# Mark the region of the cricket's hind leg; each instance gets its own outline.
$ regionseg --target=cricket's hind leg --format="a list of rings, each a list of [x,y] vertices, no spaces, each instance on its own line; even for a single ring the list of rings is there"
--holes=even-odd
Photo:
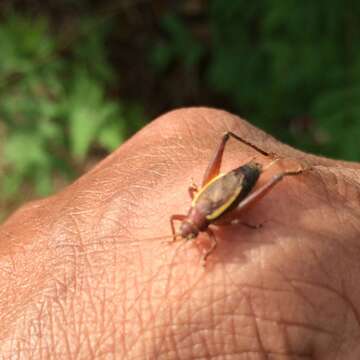
[[[292,168],[283,168],[283,170],[276,173],[264,184],[259,188],[253,192],[248,195],[238,206],[235,211],[237,216],[242,211],[259,200],[271,191],[274,187],[278,183],[288,176],[297,176],[310,169],[311,168],[305,167],[296,160],[292,159],[296,166]],[[290,160],[285,158],[276,158],[263,168],[263,172],[271,168],[276,164],[281,165],[281,161]]]
[[[207,183],[219,174],[223,155],[225,147],[228,141],[231,137],[240,142],[252,148],[261,154],[268,157],[273,157],[273,154],[267,152],[255,145],[249,142],[238,135],[234,133],[229,131],[224,134],[220,143],[218,147],[215,151],[213,157],[210,161],[208,166],[204,174],[201,188],[207,184]]]

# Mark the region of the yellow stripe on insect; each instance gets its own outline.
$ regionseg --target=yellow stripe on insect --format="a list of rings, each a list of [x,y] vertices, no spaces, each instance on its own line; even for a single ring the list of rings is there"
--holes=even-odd
[[[213,183],[218,179],[224,176],[225,174],[223,173],[221,173],[215,177],[210,181],[203,187],[198,191],[192,201],[192,206],[196,206],[195,205],[200,195]]]
[[[234,193],[229,200],[217,209],[211,214],[207,216],[206,215],[206,219],[211,221],[218,217],[230,207],[238,196],[241,190],[240,186]],[[192,206],[194,207],[195,206],[198,199],[204,191],[206,191],[209,186],[220,178],[227,174],[221,173],[219,175],[215,177],[210,181],[202,188],[200,190],[195,196],[192,202]]]
[[[229,198],[229,200],[217,209],[211,214],[207,216],[206,217],[207,220],[213,220],[220,216],[223,213],[230,207],[238,196],[241,190],[241,187],[238,187],[237,191],[234,192],[234,195]]]

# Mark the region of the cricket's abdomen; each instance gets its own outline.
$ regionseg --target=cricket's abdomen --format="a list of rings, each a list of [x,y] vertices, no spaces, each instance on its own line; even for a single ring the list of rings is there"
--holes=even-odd
[[[192,204],[197,210],[205,215],[208,221],[212,221],[220,217],[224,214],[237,206],[249,193],[257,182],[261,172],[261,165],[251,162],[233,170],[226,174],[222,174],[211,180],[208,184],[204,186],[194,199]]]

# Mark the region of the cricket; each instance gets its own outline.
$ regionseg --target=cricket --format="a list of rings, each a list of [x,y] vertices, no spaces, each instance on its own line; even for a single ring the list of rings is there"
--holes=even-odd
[[[252,191],[263,173],[282,159],[274,154],[267,152],[254,145],[232,132],[226,132],[223,136],[221,141],[212,158],[204,174],[200,189],[195,184],[191,184],[188,190],[192,202],[187,214],[175,214],[171,216],[170,221],[172,233],[172,242],[180,239],[189,240],[195,239],[200,233],[205,232],[208,236],[211,242],[209,249],[205,252],[202,258],[203,267],[205,266],[207,258],[213,253],[217,246],[217,240],[215,234],[209,226],[212,224],[217,225],[229,225],[239,223],[238,214],[263,197],[278,183],[285,177],[290,176],[298,175],[306,170],[300,164],[297,169],[289,170],[283,169],[272,176],[269,180],[254,191]],[[260,154],[270,159],[270,163],[265,166],[255,161],[256,156],[251,160],[243,165],[224,174],[220,172],[221,164],[225,147],[230,137],[252,148]],[[178,231],[175,230],[175,221],[181,222]],[[236,209],[236,219],[232,215],[232,211]]]

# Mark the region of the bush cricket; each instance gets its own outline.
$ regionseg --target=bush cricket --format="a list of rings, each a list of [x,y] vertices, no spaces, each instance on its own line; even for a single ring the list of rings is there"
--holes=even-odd
[[[203,177],[203,180],[200,188],[193,184],[188,189],[192,201],[191,206],[187,214],[175,214],[171,216],[170,221],[173,239],[174,242],[179,238],[187,240],[195,239],[200,232],[206,232],[211,240],[211,246],[203,255],[203,265],[205,265],[208,257],[215,249],[217,245],[217,241],[215,235],[208,225],[226,225],[236,223],[238,219],[224,219],[224,215],[228,215],[227,218],[231,217],[231,211],[237,208],[237,214],[264,196],[278,183],[286,176],[297,175],[305,170],[299,163],[299,168],[295,170],[283,170],[274,175],[268,181],[255,191],[252,191],[262,173],[281,159],[265,151],[243,139],[239,136],[232,132],[226,132],[223,136],[221,141],[212,158]],[[252,160],[229,172],[224,174],[220,173],[220,168],[225,146],[230,137],[251,147],[259,153],[272,159],[268,165],[264,166]],[[178,233],[175,230],[175,221],[181,222]]]

